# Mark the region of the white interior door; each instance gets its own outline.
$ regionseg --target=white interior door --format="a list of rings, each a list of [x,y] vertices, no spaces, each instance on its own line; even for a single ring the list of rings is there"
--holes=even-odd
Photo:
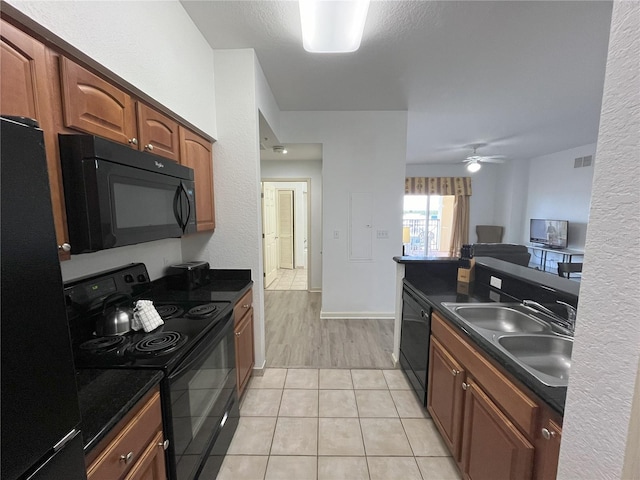
[[[294,246],[293,242],[294,238],[294,202],[294,190],[277,190],[277,234],[278,256],[278,264],[279,268],[294,269]]]
[[[263,258],[265,278],[264,286],[267,287],[275,280],[277,273],[277,264],[278,260],[277,256],[276,233],[276,220],[277,216],[276,212],[275,187],[271,184],[263,184],[262,207],[263,205]]]

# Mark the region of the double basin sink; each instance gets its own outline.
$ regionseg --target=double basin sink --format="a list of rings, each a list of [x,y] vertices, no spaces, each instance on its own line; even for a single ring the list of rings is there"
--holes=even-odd
[[[480,303],[476,304],[460,303],[443,303],[442,305],[461,321],[493,344],[506,355],[545,385],[566,387],[570,370],[573,339],[566,331],[553,324],[551,317],[530,307],[516,303]]]

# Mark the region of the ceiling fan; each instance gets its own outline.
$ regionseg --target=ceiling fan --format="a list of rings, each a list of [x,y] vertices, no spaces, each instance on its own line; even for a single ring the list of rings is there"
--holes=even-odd
[[[467,157],[462,162],[467,164],[467,169],[471,172],[477,172],[481,167],[481,163],[504,163],[504,155],[482,156],[477,154],[477,150],[481,145],[475,144],[477,145],[470,145],[473,149],[473,154]]]

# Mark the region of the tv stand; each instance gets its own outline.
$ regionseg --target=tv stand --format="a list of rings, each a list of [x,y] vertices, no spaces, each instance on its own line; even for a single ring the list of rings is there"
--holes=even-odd
[[[573,256],[584,256],[584,251],[582,250],[564,248],[552,247],[544,245],[527,244],[526,247],[534,251],[540,251],[540,260],[539,269],[546,273],[547,253],[550,252],[562,255],[562,263],[572,263]]]

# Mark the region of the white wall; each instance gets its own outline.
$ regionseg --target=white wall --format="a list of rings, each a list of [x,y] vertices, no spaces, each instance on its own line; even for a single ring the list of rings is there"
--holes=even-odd
[[[472,173],[468,172],[465,165],[428,165],[408,164],[406,168],[406,177],[471,177],[472,187],[472,194],[470,204],[469,235],[469,242],[474,244],[477,240],[475,229],[476,225],[504,225],[496,215],[495,206],[497,199],[505,197],[504,187],[498,180],[500,170],[506,166],[497,164],[484,164],[479,172]]]
[[[322,179],[322,161],[288,161],[261,161],[261,178],[309,178],[311,182],[310,190],[311,216],[311,237],[308,242],[311,249],[310,275],[309,290],[320,291],[322,287],[322,196],[323,192]]]
[[[214,78],[213,52],[178,1],[125,2],[79,1],[57,2],[26,2],[10,0],[11,4],[43,26],[173,111],[211,135],[216,136],[215,97],[212,86]],[[164,266],[183,261],[180,240],[170,239],[107,250],[96,253],[71,256],[71,260],[61,263],[64,281],[135,261],[144,261],[153,280],[161,276]],[[191,73],[185,81],[185,72]]]
[[[322,177],[323,185],[322,317],[393,317],[395,301],[395,264],[391,257],[401,254],[402,207],[406,145],[406,112],[282,112],[280,139],[286,143],[323,143]],[[364,262],[348,261],[350,194],[356,192],[373,192],[373,260]],[[387,230],[389,239],[376,239],[376,230]],[[334,239],[334,231],[338,232],[339,239]]]
[[[596,156],[596,144],[591,144],[531,159],[529,165],[527,204],[525,215],[525,226],[522,237],[518,243],[529,243],[529,218],[543,218],[563,220],[569,220],[569,230],[568,234],[569,248],[584,248],[591,196],[594,167],[588,167],[574,168],[574,159],[588,155]]]
[[[529,161],[510,161],[500,166],[496,180],[497,184],[494,208],[496,224],[504,226],[503,242],[521,244],[526,221],[525,217],[527,197],[526,193],[528,189]],[[528,232],[528,223],[526,227]]]
[[[264,306],[260,196],[259,134],[255,53],[252,49],[214,50],[214,63],[216,72],[215,83],[217,106],[218,141],[214,145],[214,181],[216,209],[216,232],[209,236],[195,236],[183,239],[183,260],[201,259],[209,262],[213,268],[250,269],[254,285],[253,291],[255,356],[256,367],[262,367],[265,360],[264,325]]]
[[[589,224],[586,241],[585,260],[578,311],[577,325],[563,428],[558,479],[609,478],[640,478],[637,457],[640,447],[640,430],[629,430],[640,356],[640,330],[639,313],[640,258],[636,252],[640,235],[640,165],[638,161],[640,122],[640,6],[638,2],[614,1],[593,187]],[[626,450],[628,457],[624,475]]]

